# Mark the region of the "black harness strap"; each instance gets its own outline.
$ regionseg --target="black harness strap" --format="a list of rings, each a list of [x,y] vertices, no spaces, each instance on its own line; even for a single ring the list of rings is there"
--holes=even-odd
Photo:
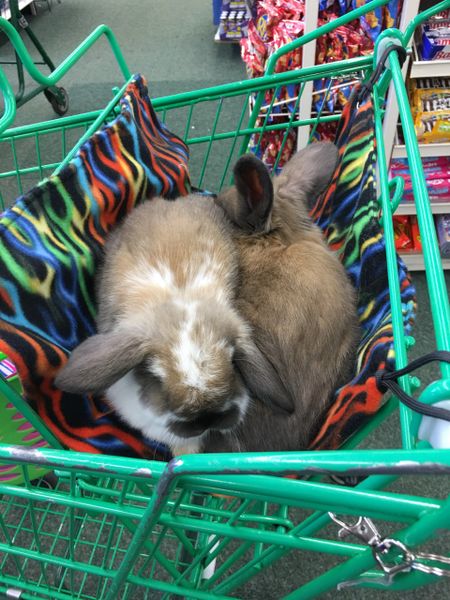
[[[398,397],[398,399],[411,409],[419,414],[450,421],[450,410],[426,404],[417,400],[405,392],[397,382],[399,378],[431,362],[438,361],[450,363],[450,352],[446,351],[435,351],[419,358],[413,361],[405,368],[393,371],[378,371],[375,375],[378,387],[383,391],[390,391]]]

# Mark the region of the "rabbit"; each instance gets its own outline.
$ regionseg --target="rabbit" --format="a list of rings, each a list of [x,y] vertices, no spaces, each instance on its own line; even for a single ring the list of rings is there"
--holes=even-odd
[[[248,325],[234,307],[238,273],[238,258],[229,223],[223,210],[206,197],[191,195],[173,202],[160,198],[149,200],[133,210],[108,238],[105,247],[104,263],[98,279],[98,300],[97,333],[77,346],[55,379],[57,388],[76,394],[104,392],[107,401],[126,423],[139,430],[147,437],[166,444],[174,455],[198,452],[208,429],[232,429],[242,420],[249,405],[248,387],[237,366],[249,361],[259,373],[259,384],[262,388],[261,398],[271,404],[274,410],[284,410],[286,391],[267,360],[253,343]]]
[[[236,303],[239,312],[252,328],[255,344],[271,364],[288,392],[288,404],[284,403],[283,410],[275,413],[267,403],[263,403],[258,392],[258,375],[250,361],[242,366],[250,391],[256,392],[242,421],[230,432],[210,432],[203,444],[203,452],[274,451],[300,450],[307,448],[330,401],[332,392],[349,380],[355,365],[355,355],[359,334],[355,291],[341,263],[325,243],[321,230],[312,222],[308,212],[313,203],[329,184],[338,160],[338,149],[331,143],[317,142],[296,153],[273,180],[264,164],[252,154],[241,156],[234,168],[234,186],[221,193],[215,202],[224,209],[234,227],[234,235],[239,251],[241,282]]]

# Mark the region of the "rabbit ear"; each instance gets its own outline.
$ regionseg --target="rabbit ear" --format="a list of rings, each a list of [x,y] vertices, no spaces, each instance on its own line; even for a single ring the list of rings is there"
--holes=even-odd
[[[68,361],[58,374],[55,380],[55,386],[70,393],[95,393],[103,391],[109,387],[142,361],[148,352],[144,345],[139,343],[135,336],[122,332],[114,332],[105,334],[98,334],[89,338],[79,345],[71,354]]]
[[[250,392],[276,412],[287,413],[291,414],[294,410],[294,403],[274,367],[266,357],[252,341],[246,340],[245,343],[238,347],[235,352],[235,364]]]
[[[310,144],[292,156],[283,168],[281,174],[275,180],[276,191],[282,186],[289,197],[298,197],[300,193],[304,202],[305,201],[310,209],[320,194],[327,188],[334,174],[336,166],[338,162],[339,155],[337,147],[332,142],[315,142]]]
[[[243,230],[252,233],[266,231],[270,221],[273,198],[273,187],[270,175],[263,162],[250,153],[240,157],[234,168],[235,189],[229,190],[219,196],[216,201],[225,211],[230,220]]]

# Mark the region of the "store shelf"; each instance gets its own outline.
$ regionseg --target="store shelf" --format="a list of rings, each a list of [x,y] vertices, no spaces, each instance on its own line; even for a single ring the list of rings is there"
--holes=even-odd
[[[443,77],[450,77],[450,61],[442,60],[419,61],[413,61],[411,67],[410,78],[414,79],[418,78]]]
[[[411,66],[410,77],[412,79],[418,78],[443,77],[450,77],[450,61],[446,60],[439,60],[421,61],[417,49],[415,42],[412,48],[413,61]]]
[[[416,208],[414,203],[410,202],[406,202],[404,203],[400,203],[398,207],[395,212],[395,215],[414,215],[417,213]],[[431,202],[431,207],[433,214],[450,214],[450,200],[443,202]]]
[[[420,154],[423,157],[450,156],[450,143],[430,143],[428,144],[419,144],[419,148]],[[407,156],[405,146],[400,144],[394,145],[392,157],[395,158],[404,158]]]
[[[421,271],[425,270],[423,255],[421,253],[409,252],[407,253],[401,253],[400,255],[408,269],[412,271]],[[450,269],[450,259],[442,259],[442,264],[444,269]]]
[[[34,0],[19,0],[18,4],[19,6],[19,10],[23,10],[26,7],[32,4]],[[8,21],[11,17],[11,13],[9,8],[5,8],[5,9],[0,10],[0,16]]]
[[[230,39],[221,39],[220,36],[220,27],[219,30],[218,28],[214,37],[214,41],[217,43],[230,44],[239,44],[242,38]]]

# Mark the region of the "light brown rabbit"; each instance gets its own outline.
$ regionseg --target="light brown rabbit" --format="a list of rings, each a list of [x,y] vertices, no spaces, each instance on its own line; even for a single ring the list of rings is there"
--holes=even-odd
[[[239,249],[241,278],[237,306],[241,314],[252,326],[254,342],[278,374],[287,391],[291,413],[274,413],[263,401],[264,392],[258,393],[258,373],[250,362],[241,366],[249,389],[256,393],[244,418],[237,428],[229,432],[211,432],[203,447],[204,451],[271,451],[303,449],[307,447],[316,429],[320,417],[329,403],[331,393],[348,379],[354,367],[358,328],[354,290],[340,261],[327,246],[319,229],[308,216],[308,205],[314,201],[330,182],[338,157],[337,149],[330,143],[315,143],[293,156],[273,182],[264,164],[251,154],[239,158],[234,170],[235,186],[220,195],[216,201],[225,210],[234,226],[234,234]]]
[[[71,393],[97,393],[105,391],[106,399],[124,420],[150,438],[167,444],[174,454],[197,452],[208,429],[229,430],[242,420],[248,407],[249,395],[236,365],[245,365],[248,360],[259,373],[258,382],[263,398],[275,408],[285,405],[286,392],[270,364],[252,343],[248,326],[234,307],[238,272],[238,258],[229,223],[222,209],[207,198],[189,196],[173,202],[157,198],[138,206],[113,233],[106,246],[104,266],[99,281],[98,306],[98,333],[86,340],[74,350],[54,382],[58,387]]]

